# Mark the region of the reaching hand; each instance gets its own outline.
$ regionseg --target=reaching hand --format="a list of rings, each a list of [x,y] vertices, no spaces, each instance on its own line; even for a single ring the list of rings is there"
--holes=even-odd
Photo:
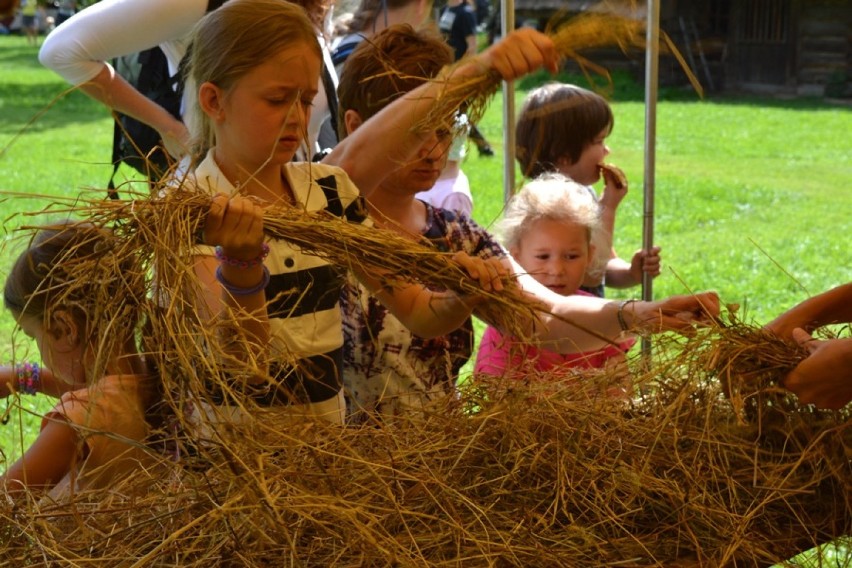
[[[190,137],[189,131],[182,121],[175,119],[167,131],[162,130],[158,131],[161,137],[165,149],[172,158],[179,160],[188,153]]]
[[[705,323],[717,318],[720,312],[719,297],[715,292],[705,292],[692,295],[673,296],[660,301],[650,302],[633,302],[625,311],[632,307],[633,315],[633,327],[643,330],[654,332],[670,330],[685,332],[691,330],[696,323]]]
[[[502,259],[496,257],[487,259],[483,259],[479,257],[473,257],[464,252],[458,252],[453,255],[453,261],[464,269],[473,280],[477,280],[481,288],[486,291],[500,291],[504,288],[502,279],[506,276],[511,273],[511,267]]]
[[[792,338],[808,350],[809,356],[783,379],[782,384],[787,389],[796,394],[802,403],[815,405],[820,408],[829,409],[840,409],[852,400],[852,338],[816,340],[800,327],[792,331]]]
[[[545,67],[552,73],[556,73],[558,69],[558,56],[554,44],[548,36],[530,28],[522,28],[507,35],[504,39],[490,47],[479,55],[471,59],[486,68],[494,70],[506,81],[514,80],[540,68]]]

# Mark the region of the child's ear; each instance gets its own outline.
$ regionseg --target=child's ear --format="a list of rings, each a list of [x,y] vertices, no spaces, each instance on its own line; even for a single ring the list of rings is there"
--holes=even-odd
[[[60,309],[53,312],[50,316],[49,326],[47,330],[51,337],[57,350],[61,352],[75,348],[79,344],[81,331],[77,322],[68,310]]]
[[[198,88],[198,98],[199,104],[203,112],[209,116],[212,120],[217,120],[223,118],[223,92],[221,88],[210,82],[205,82]]]
[[[358,112],[352,109],[347,109],[344,114],[344,123],[346,128],[347,136],[350,135],[358,128],[364,123]]]

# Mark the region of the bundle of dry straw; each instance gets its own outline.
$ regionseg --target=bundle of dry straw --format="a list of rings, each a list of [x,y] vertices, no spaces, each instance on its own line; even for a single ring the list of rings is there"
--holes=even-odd
[[[627,405],[599,395],[597,389],[563,385],[555,375],[548,383],[481,379],[459,397],[446,398],[418,418],[404,416],[360,427],[341,428],[319,423],[282,423],[261,411],[250,424],[234,425],[206,447],[203,458],[172,465],[168,475],[139,474],[103,493],[78,495],[72,503],[34,503],[18,507],[0,506],[3,531],[0,562],[13,565],[102,562],[126,566],[286,565],[291,566],[556,566],[669,565],[688,566],[770,566],[814,545],[849,533],[852,528],[852,431],[849,413],[798,413],[772,439],[762,435],[759,425],[739,423],[717,382],[682,358],[673,357],[639,380],[654,392]]]
[[[596,11],[586,11],[558,23],[547,33],[552,40],[560,57],[576,61],[591,82],[590,71],[599,74],[611,82],[608,71],[580,55],[582,51],[604,47],[618,47],[626,54],[630,48],[645,48],[645,20],[611,11],[604,4]],[[491,99],[501,85],[501,76],[492,73],[458,83],[448,84],[439,95],[430,111],[413,127],[417,131],[427,131],[453,123],[457,110],[464,104],[471,124],[477,124],[482,117]],[[702,96],[703,90],[697,79],[668,35],[661,31],[662,50],[673,55],[681,66],[694,89]],[[629,14],[633,8],[625,10]],[[456,65],[465,65],[464,61]]]

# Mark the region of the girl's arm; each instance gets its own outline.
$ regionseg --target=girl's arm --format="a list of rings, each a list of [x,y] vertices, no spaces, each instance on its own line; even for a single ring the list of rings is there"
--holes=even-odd
[[[852,322],[852,282],[827,291],[804,301],[782,314],[767,325],[768,329],[785,339],[792,339],[792,333],[795,328],[801,328],[810,333],[817,328],[831,324]]]
[[[61,397],[63,393],[85,387],[85,385],[71,385],[64,381],[57,379],[48,368],[41,366],[39,372],[39,384],[37,392],[57,398]],[[14,366],[4,366],[0,368],[0,398],[5,398],[18,391],[18,383],[17,368]]]
[[[188,135],[184,124],[173,117],[164,109],[143,95],[117,74],[108,61],[116,57],[148,49],[164,43],[187,38],[194,25],[205,15],[208,0],[103,0],[76,14],[51,33],[45,40],[39,54],[40,62],[95,99],[116,111],[132,117],[153,127],[161,134],[170,152],[180,154],[181,148],[177,143],[183,143]]]
[[[229,197],[224,194],[217,194],[214,198],[207,216],[204,232],[204,240],[207,244],[221,246],[222,258],[202,257],[196,262],[196,273],[201,280],[203,305],[207,318],[219,318],[229,323],[220,327],[220,337],[227,353],[237,361],[253,361],[262,366],[266,362],[269,339],[269,326],[264,288],[269,274],[263,263],[263,208],[250,199],[240,196]],[[263,377],[255,376],[248,378],[249,383],[261,382]]]
[[[9,467],[6,472],[0,479],[0,486],[5,487],[6,491],[11,494],[29,489],[48,490],[58,483],[70,470],[75,460],[79,459],[79,438],[74,429],[63,419],[52,419],[44,427],[35,441],[26,452],[23,457]]]
[[[459,64],[449,67],[436,78],[409,92],[390,104],[344,139],[322,162],[342,167],[367,199],[388,174],[410,161],[431,132],[413,132],[414,127],[426,115],[440,96],[459,84],[495,72],[505,80],[511,81],[543,66],[555,73],[557,69],[557,55],[553,42],[546,36],[527,27],[510,33],[506,38],[476,56],[463,59]]]
[[[419,284],[410,284],[401,288],[392,289],[383,285],[380,278],[369,275],[356,267],[352,267],[353,273],[388,310],[407,328],[415,335],[427,339],[445,335],[459,328],[470,316],[475,305],[475,301],[452,292],[438,292],[432,291]],[[507,271],[498,259],[486,260],[461,252],[455,254],[453,258],[474,280],[478,280],[483,290],[499,291],[503,289],[501,278]]]
[[[562,296],[546,288],[525,272],[514,260],[510,259],[515,275],[523,293],[540,302],[542,306],[538,322],[530,318],[527,323],[529,337],[547,343],[549,349],[561,353],[571,353],[597,350],[607,345],[607,340],[614,342],[627,331],[654,333],[667,330],[684,330],[710,316],[715,318],[719,313],[719,298],[715,293],[709,292],[692,295],[674,296],[655,302],[631,301],[627,303],[586,296]]]

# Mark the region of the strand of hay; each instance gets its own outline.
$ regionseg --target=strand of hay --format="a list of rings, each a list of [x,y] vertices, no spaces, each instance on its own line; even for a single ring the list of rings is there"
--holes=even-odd
[[[560,388],[560,382],[480,380],[459,399],[451,398],[433,406],[422,420],[403,416],[361,427],[339,428],[319,423],[285,424],[268,415],[223,434],[219,450],[208,453],[210,462],[157,477],[141,474],[104,493],[80,495],[70,504],[32,503],[14,508],[0,504],[0,523],[6,530],[0,546],[0,562],[15,565],[59,563],[180,566],[239,565],[344,566],[383,565],[416,566],[601,566],[606,565],[769,566],[815,545],[849,533],[851,528],[852,432],[848,413],[801,413],[788,423],[783,441],[766,439],[755,424],[739,424],[718,383],[676,356],[639,382],[654,382],[655,392],[626,406],[582,387]]]

